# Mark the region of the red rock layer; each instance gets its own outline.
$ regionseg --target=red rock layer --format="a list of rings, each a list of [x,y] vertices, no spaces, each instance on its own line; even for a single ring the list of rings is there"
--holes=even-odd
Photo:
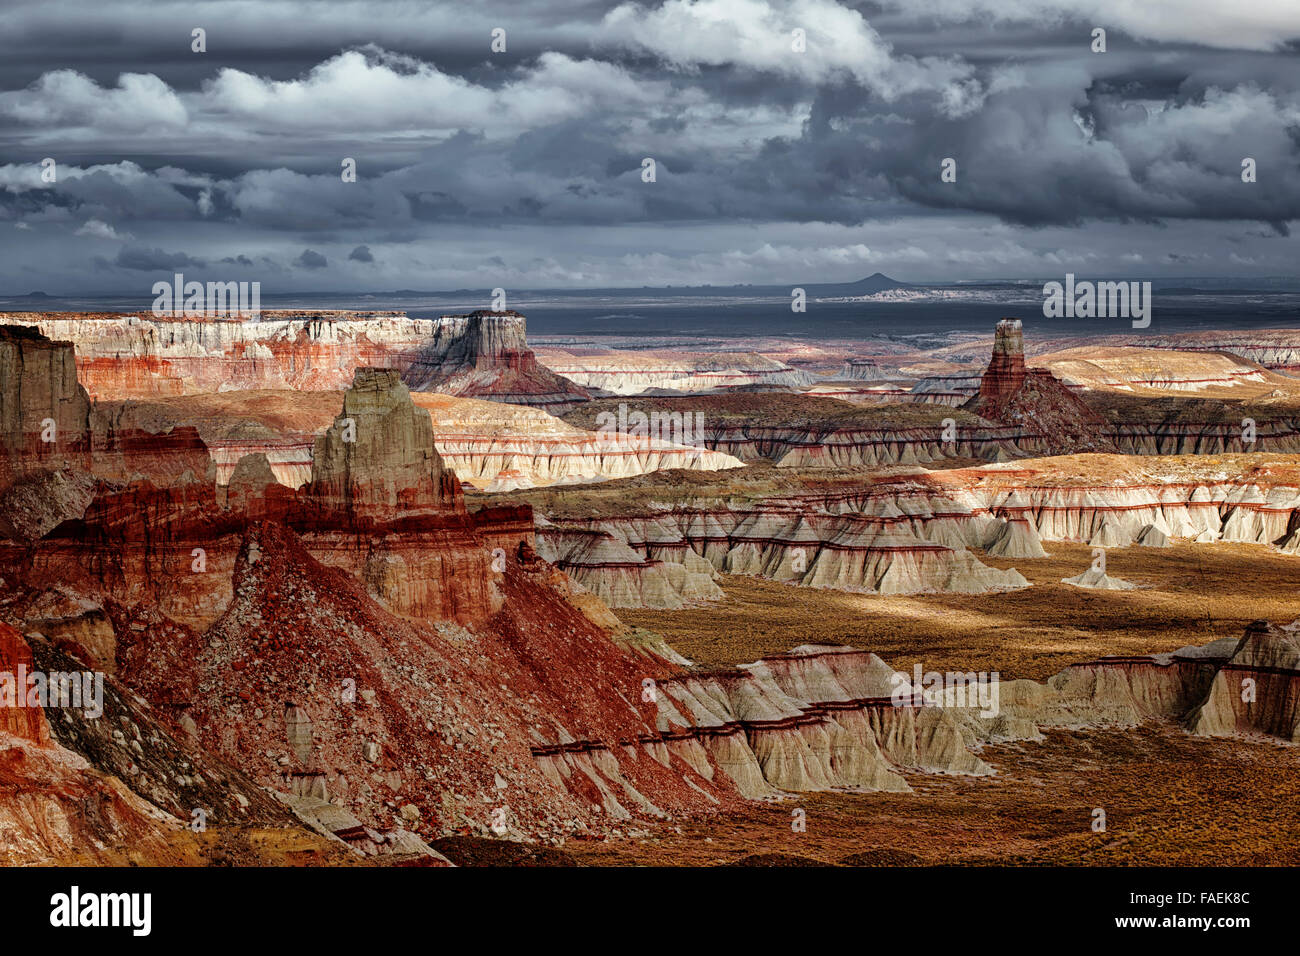
[[[991,362],[981,381],[980,393],[960,407],[996,423],[1023,426],[1040,434],[1045,454],[1063,454],[1116,450],[1106,434],[1109,425],[1103,417],[1045,369],[1026,369],[1024,365],[1023,338],[1019,320],[1003,319],[998,324]]]
[[[981,381],[979,395],[985,402],[1000,403],[1007,401],[1021,388],[1026,376],[1024,356],[1023,334],[1020,320],[1013,319],[1001,319],[996,328],[991,361]]]
[[[0,731],[47,747],[50,743],[50,731],[42,708],[25,706],[26,687],[19,683],[20,667],[23,675],[30,674],[35,667],[30,649],[20,633],[9,625],[0,622],[0,673],[16,695],[12,701],[0,701]]]
[[[524,317],[516,312],[482,312],[413,320],[400,313],[264,312],[258,322],[198,317],[159,318],[94,314],[50,314],[29,319],[49,336],[74,342],[81,382],[96,399],[122,399],[212,392],[229,388],[260,389],[335,390],[345,388],[357,367],[386,367],[404,374],[412,388],[562,410],[587,399],[587,392],[538,364],[526,341]],[[0,326],[11,326],[25,316],[0,313]]]
[[[63,519],[80,516],[90,500],[94,478],[120,483],[143,475],[163,484],[189,476],[205,477],[210,467],[207,450],[194,427],[178,428],[157,434],[123,426],[91,405],[85,389],[77,382],[73,345],[67,342],[52,342],[33,328],[0,325],[0,537],[28,540],[39,537]]]

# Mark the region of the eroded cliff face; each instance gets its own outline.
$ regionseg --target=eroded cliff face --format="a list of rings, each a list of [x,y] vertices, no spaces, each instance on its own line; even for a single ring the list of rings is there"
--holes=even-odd
[[[1242,638],[1219,668],[1206,694],[1184,722],[1192,732],[1204,735],[1261,734],[1280,738],[1293,743],[1300,743],[1300,644],[1295,625],[1282,629],[1262,620],[1251,624]]]
[[[73,351],[64,343],[51,341],[32,328],[20,326],[0,326],[0,447],[0,481],[8,480],[29,470],[87,464],[90,402],[84,389],[78,386]]]
[[[1174,539],[1199,544],[1221,541],[1271,546],[1288,553],[1300,553],[1300,475],[1292,458],[1263,456],[1145,459],[1120,456],[1084,455],[934,472],[892,469],[850,479],[819,478],[817,472],[738,475],[720,489],[718,477],[701,474],[674,496],[640,483],[602,487],[594,501],[572,510],[540,491],[526,496],[538,507],[538,550],[612,605],[669,608],[718,597],[708,573],[746,574],[805,585],[875,593],[978,592],[1026,586],[1022,575],[986,568],[971,551],[1002,558],[1044,558],[1046,542],[1069,541],[1105,548],[1164,546]],[[608,509],[604,517],[590,516],[596,499]]]
[[[1265,734],[1291,741],[1296,740],[1300,658],[1292,631],[1258,623],[1238,642],[1230,639],[1161,655],[1105,658],[1075,665],[1044,682],[951,672],[925,677],[919,685],[868,651],[833,645],[807,645],[730,670],[693,672],[660,680],[649,690],[657,705],[658,753],[681,758],[714,784],[723,779],[751,800],[789,792],[847,789],[910,791],[904,772],[942,773],[987,776],[995,771],[979,757],[985,744],[1044,739],[1043,730],[1136,726],[1151,720],[1173,720],[1200,734]],[[542,762],[562,754],[601,752],[594,742],[576,741],[564,747],[536,748]],[[1239,693],[1248,678],[1249,694]]]
[[[410,319],[402,313],[374,313],[266,311],[259,321],[217,318],[156,318],[146,315],[0,314],[0,325],[31,323],[53,339],[70,341],[75,346],[79,378],[93,399],[143,398],[248,389],[340,390],[348,387],[358,367],[389,368],[404,373],[411,387],[564,410],[587,397],[585,392],[538,365],[525,340],[522,314],[481,312],[430,319]]]
[[[29,541],[39,537],[61,521],[82,515],[91,500],[97,480],[116,484],[144,477],[162,484],[205,476],[209,467],[207,451],[194,428],[176,428],[156,433],[125,425],[93,406],[77,378],[72,344],[51,341],[34,328],[0,325],[0,538]]]
[[[710,579],[718,572],[751,575],[813,587],[886,594],[934,591],[981,593],[1029,586],[1016,570],[1002,571],[983,565],[966,548],[990,545],[1004,526],[988,509],[976,509],[955,500],[909,502],[912,510],[906,515],[891,502],[873,501],[864,512],[833,513],[806,501],[802,506],[788,499],[742,509],[717,505],[599,519],[548,519],[538,527],[538,551],[612,606],[672,607],[722,596]]]

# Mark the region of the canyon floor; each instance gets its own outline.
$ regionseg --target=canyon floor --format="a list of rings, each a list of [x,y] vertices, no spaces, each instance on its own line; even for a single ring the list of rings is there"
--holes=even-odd
[[[611,843],[574,842],[565,848],[574,861],[588,865],[919,866],[953,865],[1228,866],[1300,864],[1300,846],[1278,836],[1300,830],[1300,749],[1272,739],[1207,740],[1161,720],[1133,729],[1046,730],[1044,741],[986,746],[979,756],[998,770],[993,778],[907,774],[913,794],[867,793],[806,794],[759,804],[705,822],[688,820],[652,838]],[[1016,567],[1034,587],[997,595],[866,595],[817,590],[741,576],[723,576],[724,602],[669,612],[621,609],[621,621],[663,634],[672,648],[702,667],[740,664],[808,643],[841,643],[873,651],[894,666],[1001,672],[1003,679],[1045,679],[1072,663],[1097,657],[1158,653],[1238,635],[1251,619],[1294,620],[1300,616],[1296,558],[1241,544],[1175,545],[1167,549],[1129,548],[1107,553],[1107,572],[1141,585],[1137,591],[1092,591],[1060,583],[1090,565],[1092,548],[1057,542],[1046,559],[985,560],[994,567]],[[1106,810],[1106,832],[1092,831],[1094,808]],[[806,811],[806,831],[791,829],[795,808]]]
[[[1128,730],[1048,731],[1044,742],[995,745],[980,755],[997,769],[996,777],[908,775],[914,793],[843,793],[798,795],[782,801],[761,803],[705,821],[683,821],[649,839],[617,841],[573,841],[564,848],[575,862],[588,865],[988,866],[1292,866],[1300,864],[1300,847],[1287,836],[1300,829],[1300,749],[1269,740],[1206,740],[1159,722]],[[1096,808],[1106,811],[1104,833],[1092,830]],[[795,809],[805,810],[803,833],[791,828]]]
[[[984,563],[1000,568],[1016,568],[1034,586],[1008,593],[881,595],[808,588],[740,575],[723,575],[720,585],[727,599],[672,611],[620,608],[616,613],[625,623],[660,633],[678,653],[700,666],[733,666],[809,643],[840,643],[872,651],[903,671],[913,667],[999,672],[1004,679],[1045,679],[1071,664],[1104,656],[1160,653],[1238,635],[1251,620],[1291,621],[1300,618],[1300,559],[1244,544],[1177,544],[1165,549],[1134,547],[1107,551],[1107,573],[1141,586],[1133,591],[1097,591],[1061,583],[1091,566],[1094,551],[1086,545],[1052,542],[1047,559],[1002,559],[980,556]]]

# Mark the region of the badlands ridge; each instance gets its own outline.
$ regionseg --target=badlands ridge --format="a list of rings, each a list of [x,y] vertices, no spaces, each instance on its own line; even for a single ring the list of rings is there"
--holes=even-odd
[[[918,774],[992,775],[983,748],[1069,729],[1169,724],[1194,735],[1299,741],[1300,642],[1294,629],[1256,621],[1240,636],[1166,654],[1084,660],[1044,682],[1014,679],[918,686],[867,649],[819,643],[725,668],[695,667],[655,634],[623,624],[611,607],[674,607],[725,599],[720,574],[872,594],[1022,591],[1026,577],[979,560],[1040,561],[1057,541],[1107,549],[1241,542],[1300,556],[1300,460],[1293,458],[1289,384],[1273,369],[1216,353],[1195,371],[1243,398],[1185,398],[1191,377],[1138,374],[1110,353],[1027,366],[1019,322],[1000,323],[988,366],[955,403],[915,400],[906,368],[857,357],[824,383],[900,384],[889,396],[844,402],[816,393],[817,375],[776,358],[708,352],[679,361],[576,351],[549,369],[525,343],[523,316],[488,312],[418,321],[393,313],[265,314],[260,322],[11,314],[0,329],[0,671],[102,673],[102,713],[1,696],[0,858],[7,862],[210,862],[213,849],[189,828],[196,807],[212,827],[290,834],[319,863],[336,857],[446,864],[433,843],[454,834],[552,841],[628,834],[793,793],[837,789],[910,793]],[[639,408],[703,416],[699,436],[601,431]],[[1072,582],[1096,590],[1123,585],[1103,570]],[[1143,389],[1174,393],[1166,408],[1134,403]],[[1238,429],[1240,409],[1258,413],[1253,443]]]

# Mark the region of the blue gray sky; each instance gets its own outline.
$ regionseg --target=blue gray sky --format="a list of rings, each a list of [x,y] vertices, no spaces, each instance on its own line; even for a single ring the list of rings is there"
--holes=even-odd
[[[848,281],[878,271],[912,282],[993,278],[1295,275],[1300,214],[1300,4],[1293,0],[1163,0],[890,0],[869,4],[815,0],[517,1],[506,3],[100,0],[6,0],[0,21],[0,294],[106,292],[144,295],[155,280],[182,270],[189,279],[261,280],[264,293],[351,290],[580,287]],[[944,158],[956,160],[956,182],[940,181]],[[356,160],[357,182],[341,179],[344,159]],[[1241,181],[1244,158],[1255,160],[1256,182]],[[1093,52],[1095,28],[1105,29],[1106,53]],[[206,52],[193,52],[195,28],[205,30]],[[42,180],[43,159],[54,159],[55,182]],[[644,159],[655,160],[655,182],[643,181]],[[505,51],[492,51],[495,29],[505,30]]]

